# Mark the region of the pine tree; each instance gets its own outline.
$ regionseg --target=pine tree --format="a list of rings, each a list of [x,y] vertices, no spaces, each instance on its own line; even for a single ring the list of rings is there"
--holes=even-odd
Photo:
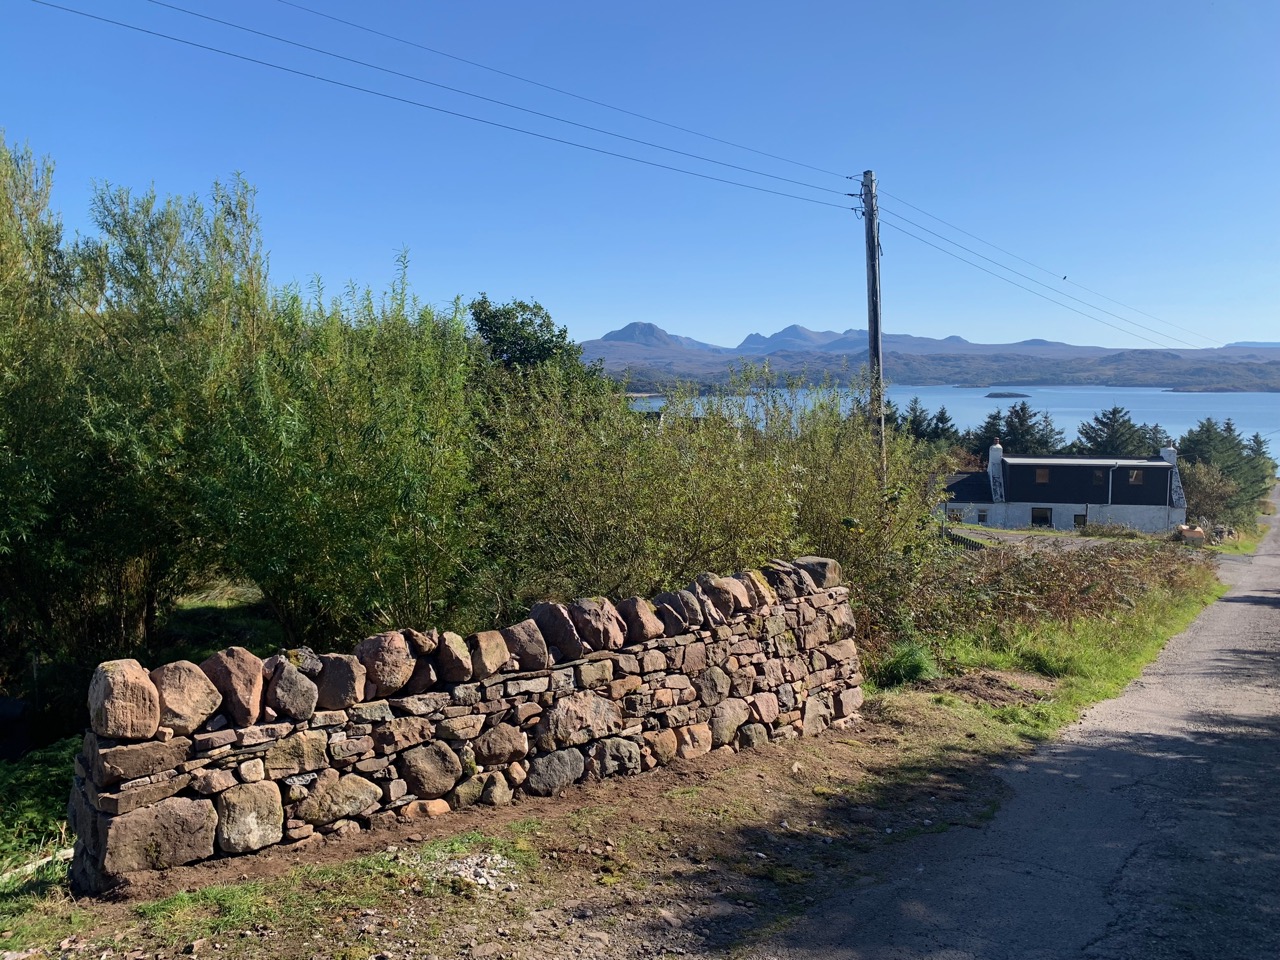
[[[1119,406],[1114,406],[1095,415],[1091,420],[1081,423],[1078,430],[1083,454],[1096,456],[1129,457],[1143,457],[1151,455],[1148,439],[1134,422],[1126,409]]]
[[[915,438],[923,440],[929,439],[930,418],[927,410],[921,402],[918,396],[913,396],[905,412],[903,419],[903,428]]]
[[[945,406],[940,406],[930,420],[928,430],[928,438],[933,441],[940,442],[953,446],[959,442],[961,436]]]

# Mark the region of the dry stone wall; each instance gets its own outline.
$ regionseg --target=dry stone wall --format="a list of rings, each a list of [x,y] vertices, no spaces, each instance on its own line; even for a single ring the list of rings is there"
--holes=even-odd
[[[72,883],[83,892],[102,892],[131,872],[248,853],[277,844],[301,845],[394,821],[437,817],[472,804],[504,805],[523,795],[554,796],[583,778],[638,774],[674,760],[817,733],[850,718],[862,703],[860,668],[848,595],[835,560],[806,557],[727,577],[701,576],[685,590],[613,603],[603,597],[537,605],[524,623],[463,638],[453,633],[407,629],[367,637],[349,654],[318,655],[303,647],[262,659],[234,646],[197,665],[183,660],[148,671],[131,659],[99,665],[89,691],[91,725],[79,757],[68,813],[76,836]]]

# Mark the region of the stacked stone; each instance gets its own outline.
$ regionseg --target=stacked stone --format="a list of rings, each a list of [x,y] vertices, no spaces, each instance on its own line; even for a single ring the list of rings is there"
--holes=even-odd
[[[577,780],[643,772],[673,760],[819,733],[854,716],[862,700],[853,618],[837,562],[806,556],[728,577],[700,576],[684,590],[614,603],[601,597],[535,605],[530,619],[504,629],[470,635],[406,629],[369,636],[351,654],[322,655],[300,647],[263,660],[234,646],[197,665],[183,660],[147,672],[134,660],[100,664],[89,693],[91,725],[79,757],[68,815],[77,836],[72,878],[86,893],[106,890],[127,873],[254,851],[279,843],[301,844],[399,820],[432,818],[472,804],[505,805],[521,794],[552,797]]]

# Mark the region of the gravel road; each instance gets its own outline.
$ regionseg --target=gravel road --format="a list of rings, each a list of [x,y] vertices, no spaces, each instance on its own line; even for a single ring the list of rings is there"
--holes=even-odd
[[[1119,698],[1097,705],[1061,739],[1001,771],[1012,793],[987,826],[916,838],[882,853],[876,881],[819,904],[793,925],[748,953],[758,960],[814,958],[1045,960],[1052,958],[1280,958],[1280,524],[1270,518],[1271,529],[1254,558],[1224,558],[1221,574],[1232,590],[1202,613]]]

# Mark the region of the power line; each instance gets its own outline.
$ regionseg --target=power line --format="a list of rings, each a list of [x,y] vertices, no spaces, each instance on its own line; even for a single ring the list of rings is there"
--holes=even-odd
[[[1132,326],[1137,327],[1193,349],[1202,349],[1195,345],[1121,316],[1036,279],[969,248],[905,217],[881,206],[879,211],[904,222],[1003,269],[1013,274],[1052,291],[1060,295],[1106,314]]]
[[[1153,344],[1162,349],[1169,349],[1168,345],[1143,336],[1099,318],[1015,281],[932,242],[916,235],[893,223],[882,220],[882,225],[887,226],[943,253],[1017,287],[1080,315],[1112,328],[1118,331]]]
[[[483,63],[456,55],[317,10],[291,0],[276,0],[281,4],[364,32],[400,43],[443,57],[585,102],[719,143],[830,175],[855,179],[827,169],[767,152],[662,120],[572,92],[546,83],[496,68]],[[718,161],[640,140],[616,134],[583,124],[579,124],[552,116],[557,120],[649,146],[710,162],[814,189],[840,193],[831,189],[765,173],[722,161]],[[882,193],[956,231],[1006,255],[1055,277],[1060,275],[1028,259],[998,246],[935,215],[887,191]],[[1183,327],[1138,309],[1067,278],[1064,274],[1062,280],[1088,293],[1166,326],[1197,337],[1215,346],[1222,346],[1219,342],[1207,337],[1198,331]],[[983,258],[1033,282],[1131,325],[1150,331],[1193,349],[1202,349],[1179,338],[1168,335],[1093,304],[1006,267],[993,259]],[[912,225],[952,243],[948,238],[917,224]],[[984,255],[958,244],[962,248],[978,257]],[[526,111],[542,116],[549,116],[535,111]],[[149,0],[156,4],[160,0]],[[458,91],[470,96],[466,91]],[[904,217],[904,221],[912,223]]]
[[[277,0],[280,4],[374,35],[400,43],[499,75],[538,87],[549,91],[708,140],[825,174],[845,178],[844,174],[740,144],[579,94],[434,48],[308,7],[290,0]]]
[[[964,235],[1054,277],[1060,276],[1058,272],[1047,268],[1011,252],[944,219],[887,191],[880,191],[883,195],[891,197],[899,202]],[[1098,297],[1172,328],[1197,336],[1216,346],[1222,346],[1218,342],[1196,331],[1178,325],[1146,312],[1087,287],[1062,275],[1062,280]]]
[[[31,0],[33,3],[144,34],[290,74],[392,101],[475,122],[489,126],[584,150],[686,175],[782,197],[843,210],[853,209],[845,205],[720,177],[633,156],[470,115],[423,102],[327,77],[149,29],[43,0]]]
[[[324,49],[240,24],[183,8],[161,0],[146,0],[154,5],[322,55],[489,103],[640,145],[802,187],[843,196],[849,195],[846,191],[818,185],[715,159],[579,122],[483,95]]]

